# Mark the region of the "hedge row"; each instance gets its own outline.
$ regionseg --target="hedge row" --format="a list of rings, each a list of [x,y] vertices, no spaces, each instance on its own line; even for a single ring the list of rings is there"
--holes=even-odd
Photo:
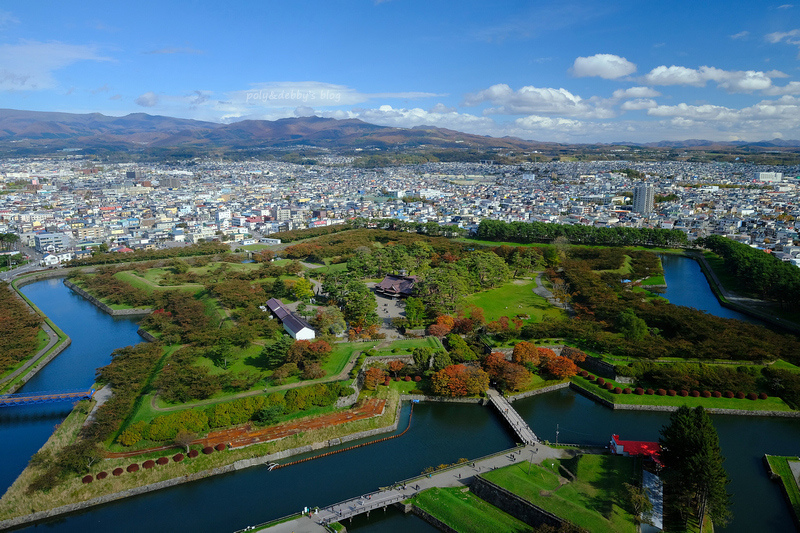
[[[578,375],[596,383],[599,387],[617,394],[631,394],[631,392],[638,395],[652,395],[656,394],[660,396],[674,396],[679,395],[683,397],[687,396],[709,398],[721,398],[719,397],[755,400],[759,399],[764,400],[768,399],[768,395],[764,392],[758,393],[753,392],[747,393],[740,391],[736,392],[728,391],[722,393],[718,391],[700,391],[694,390],[690,391],[684,390],[676,391],[671,389],[667,390],[662,388],[655,390],[651,388],[645,389],[638,387],[633,390],[616,386],[612,382],[607,382],[603,377],[598,378],[585,371],[581,371]]]
[[[170,458],[166,457],[161,457],[156,460],[147,460],[142,463],[141,468],[147,469],[151,469],[158,465],[165,465],[169,463]],[[120,467],[114,469],[111,473],[114,477],[122,475],[126,471],[129,473],[134,473],[140,469],[139,463],[132,463],[124,469]],[[95,479],[100,480],[105,479],[109,474],[105,471],[101,471],[94,476],[90,474],[83,476],[82,481],[85,484],[92,483]],[[217,451],[224,451],[226,447],[225,443],[220,443],[213,447],[209,446],[203,448],[202,453],[207,455]],[[182,452],[172,456],[172,461],[178,463],[184,460],[185,456]],[[198,450],[189,450],[188,457],[194,458],[199,455]]]

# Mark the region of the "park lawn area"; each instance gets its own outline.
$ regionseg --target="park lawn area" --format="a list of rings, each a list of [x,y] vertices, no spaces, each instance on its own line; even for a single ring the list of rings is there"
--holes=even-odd
[[[327,377],[338,375],[345,367],[354,355],[357,352],[365,349],[364,343],[355,343],[347,342],[345,343],[334,343],[332,346],[333,350],[326,360],[321,366],[325,372]]]
[[[533,293],[536,283],[532,281],[517,280],[497,288],[485,291],[468,296],[464,300],[467,305],[472,304],[483,309],[486,322],[490,322],[505,316],[512,318],[520,314],[529,315],[532,320],[539,322],[545,317],[560,318],[564,316],[563,310],[550,305],[546,299]]]
[[[796,518],[800,520],[800,487],[798,487],[798,481],[793,474],[788,461],[796,462],[800,461],[797,456],[775,456],[767,455],[766,457],[772,471],[780,477]]]
[[[528,385],[517,391],[508,391],[504,392],[504,395],[509,396],[543,388],[565,382],[566,380],[553,379],[547,380],[536,374],[532,374]]]
[[[494,248],[495,247],[503,246],[520,247],[549,247],[553,245],[544,243],[520,243],[510,242],[492,241],[464,238],[457,238],[453,241],[471,244],[476,244]]]
[[[722,397],[718,398],[712,397],[708,398],[687,396],[661,396],[657,394],[650,395],[624,394],[615,394],[580,376],[573,376],[571,379],[574,384],[601,398],[617,404],[638,405],[672,406],[679,407],[685,404],[691,408],[701,406],[707,409],[713,408],[718,409],[730,409],[754,411],[760,410],[767,411],[793,411],[781,398],[771,396],[764,400],[754,400]],[[618,383],[606,379],[606,383],[611,383],[623,389],[627,387],[634,389],[631,385]]]
[[[540,466],[522,462],[482,474],[488,480],[512,492],[559,517],[567,519],[577,526],[593,533],[614,532],[626,532],[635,533],[637,529],[632,514],[617,504],[622,498],[623,483],[635,483],[641,475],[641,469],[637,466],[634,458],[606,455],[579,455],[571,459],[563,460],[546,460]],[[573,482],[563,473],[562,468],[569,470],[576,478]]]
[[[425,347],[431,348],[435,350],[444,348],[441,342],[438,338],[430,336],[425,338],[415,339],[408,339],[395,341],[386,347],[374,351],[377,356],[386,356],[408,354],[412,353],[414,349]],[[370,343],[361,343],[365,345]]]
[[[631,257],[625,254],[622,265],[618,269],[595,270],[594,272],[599,273],[597,274],[609,272],[614,273],[621,275],[627,274],[631,272]]]
[[[784,369],[794,371],[800,371],[800,367],[786,361],[780,359],[771,364],[770,368],[780,369]]]
[[[270,247],[274,245],[260,244],[253,244],[249,245],[245,245],[241,247],[243,250],[252,251],[261,251],[261,250],[270,248]]]
[[[459,487],[439,488],[435,487],[424,491],[412,498],[410,502],[431,515],[440,520],[460,533],[481,533],[490,532],[497,533],[530,531],[529,526],[472,494],[468,489]]]
[[[658,276],[653,276],[645,279],[641,281],[642,286],[655,285],[666,285],[665,277],[662,275]]]
[[[143,277],[132,271],[122,271],[115,274],[116,278],[127,283],[132,286],[149,294],[156,290],[162,291],[165,290],[182,290],[196,293],[204,288],[202,284],[187,284],[168,286],[158,285],[162,278],[149,275],[152,270],[164,270],[162,269],[149,269]]]

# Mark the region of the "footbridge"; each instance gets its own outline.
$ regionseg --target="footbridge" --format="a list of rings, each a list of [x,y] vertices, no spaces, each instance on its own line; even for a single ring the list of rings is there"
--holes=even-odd
[[[491,402],[518,436],[521,442],[527,445],[537,444],[539,440],[527,423],[517,412],[506,398],[501,395],[496,389],[491,388],[487,390],[487,395]]]
[[[75,402],[92,398],[95,392],[94,388],[89,390],[76,390],[62,391],[40,392],[21,393],[0,395],[0,407],[28,406],[33,405],[62,402]]]

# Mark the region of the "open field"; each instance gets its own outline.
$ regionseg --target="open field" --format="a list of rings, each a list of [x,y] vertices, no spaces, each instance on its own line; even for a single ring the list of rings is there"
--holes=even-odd
[[[410,502],[446,524],[461,533],[483,533],[487,532],[500,533],[512,533],[528,531],[529,527],[523,522],[504,512],[472,494],[468,489],[459,487],[441,488],[435,487],[424,491],[413,497]]]
[[[529,315],[531,319],[538,322],[545,317],[559,318],[563,316],[563,311],[550,305],[547,300],[533,293],[536,283],[532,281],[517,280],[523,283],[512,282],[497,288],[474,294],[463,299],[467,305],[473,304],[483,309],[486,322],[497,320],[502,316],[514,317],[519,314]]]
[[[623,501],[622,490],[624,483],[634,483],[641,474],[634,459],[608,455],[580,455],[568,460],[545,460],[540,466],[522,462],[483,474],[486,479],[559,516],[564,517],[576,525],[594,533],[628,532],[633,533],[637,531],[632,515],[617,503]],[[562,469],[568,470],[577,478],[573,480]]]
[[[800,461],[797,457],[771,456],[767,454],[766,458],[772,471],[780,477],[796,518],[800,520],[800,487],[798,487],[799,480],[794,475],[789,464],[789,460],[796,463]]]

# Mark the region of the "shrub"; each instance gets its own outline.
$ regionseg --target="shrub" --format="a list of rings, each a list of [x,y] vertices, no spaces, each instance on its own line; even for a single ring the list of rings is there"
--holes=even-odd
[[[199,452],[195,449],[193,449],[189,451],[188,456],[190,458],[196,458],[199,454]]]
[[[767,393],[763,392],[759,394],[759,399],[764,400],[768,399],[768,397]]]
[[[705,389],[702,393],[702,397],[705,398],[710,398],[711,396],[711,392],[706,390]]]
[[[644,389],[640,387],[637,387],[635,390],[635,394],[639,395],[643,395],[644,393]]]
[[[606,383],[605,386],[606,390],[612,390],[614,388],[614,384],[612,383]]]
[[[156,464],[160,465],[164,465],[168,464],[169,460],[169,458],[165,457],[161,457],[156,460]]]
[[[653,395],[655,391],[651,388],[647,388],[649,389],[646,389],[646,394],[649,395]]]
[[[409,394],[414,395],[422,395],[426,394],[420,389],[411,389],[413,390],[409,391]]]
[[[82,483],[87,484],[93,482],[93,477],[90,473],[82,478]]]
[[[687,390],[683,389],[680,392],[680,396],[685,397],[687,397],[689,393],[688,392]]]
[[[657,394],[660,396],[665,396],[667,392],[665,389],[661,388],[660,387],[657,391]]]
[[[399,376],[395,376],[397,377],[394,377],[394,381],[397,382],[399,382],[401,378]]]
[[[723,394],[719,391],[714,391],[713,393],[713,397],[716,398],[720,398],[722,395]]]
[[[143,468],[146,469],[150,469],[154,467],[155,465],[155,461],[151,460],[146,460],[142,465]]]
[[[183,461],[185,456],[181,453],[177,453],[179,454],[175,454],[172,458],[174,462],[179,462]]]
[[[691,396],[696,398],[699,397],[700,397],[700,392],[696,390],[692,390],[690,394],[691,394]]]
[[[108,475],[109,474],[105,471],[100,471],[96,476],[97,479],[100,480],[105,479]]]
[[[137,463],[132,463],[126,468],[127,472],[131,473],[136,472],[138,471],[140,467],[139,466]]]
[[[113,476],[120,476],[124,471],[122,468],[118,467],[113,470],[112,473]]]
[[[749,392],[751,393],[747,394],[747,398],[750,400],[757,400],[758,398],[758,394],[754,392]]]
[[[675,390],[671,389],[668,390],[668,395],[673,397],[677,395],[677,392]]]
[[[406,376],[403,378],[405,382],[410,382],[412,380],[411,376]]]
[[[414,377],[414,381],[416,382],[420,382],[422,378],[420,378],[422,377],[418,375]]]
[[[734,393],[731,391],[726,391],[724,394],[725,398],[729,398],[729,399],[734,397]]]
[[[745,393],[741,391],[737,391],[735,395],[736,398],[739,399],[744,399],[745,397]]]
[[[207,446],[202,449],[202,453],[206,455],[212,454],[214,450],[211,446]]]
[[[622,390],[623,394],[631,394],[631,389],[627,387]]]
[[[601,386],[605,385],[605,379],[603,378],[598,378],[597,380],[597,384]]]
[[[217,451],[224,451],[226,448],[226,444],[222,443],[220,443],[213,447]]]
[[[618,387],[613,388],[613,393],[616,394],[621,394],[622,390],[621,387],[617,386]]]
[[[588,376],[588,380],[591,381],[595,381],[596,379],[597,378],[593,375],[589,374]]]
[[[579,373],[580,376],[586,378],[588,376],[588,372],[584,370]]]

